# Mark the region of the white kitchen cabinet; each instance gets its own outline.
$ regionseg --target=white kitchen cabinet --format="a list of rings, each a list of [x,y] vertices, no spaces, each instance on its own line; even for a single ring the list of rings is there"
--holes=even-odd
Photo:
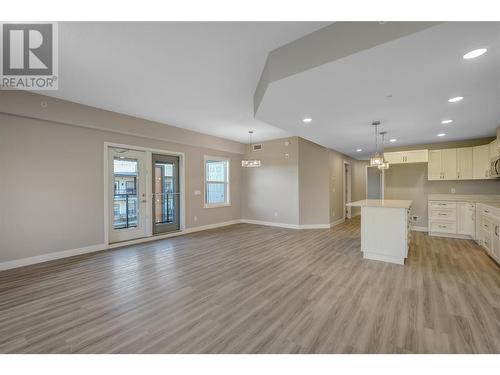
[[[384,153],[384,159],[391,164],[419,163],[424,163],[428,162],[428,149],[422,150],[415,150],[392,152],[388,152]]]
[[[457,234],[469,236],[474,238],[475,234],[475,204],[466,202],[457,202]]]
[[[478,204],[478,209],[476,210],[476,240],[485,250],[490,256],[498,262],[500,262],[500,242],[499,238],[500,234],[500,208],[498,205]]]
[[[496,139],[489,144],[489,158],[491,159],[496,157],[500,155],[500,140],[498,139]]]
[[[490,165],[490,159],[489,155],[490,151],[489,149],[489,145],[483,145],[479,146],[473,147],[473,179],[486,179],[489,177]]]
[[[430,150],[429,152],[428,167],[428,180],[441,180],[443,176],[442,171],[442,154],[441,150]]]
[[[436,236],[443,236],[461,238],[475,238],[476,228],[475,220],[476,216],[475,212],[476,208],[474,203],[468,202],[440,201],[430,200],[428,202],[428,211],[429,235]]]
[[[428,173],[428,180],[457,180],[457,149],[445,149],[443,150],[429,150]]]
[[[498,262],[500,262],[500,218],[498,218],[498,220],[492,222],[493,226],[491,236],[491,256]]]
[[[473,151],[472,147],[467,147],[463,148],[458,148],[456,152],[457,152],[457,179],[462,180],[468,180],[473,178]]]
[[[443,149],[442,152],[442,169],[444,177],[443,180],[453,180],[457,179],[457,149]]]

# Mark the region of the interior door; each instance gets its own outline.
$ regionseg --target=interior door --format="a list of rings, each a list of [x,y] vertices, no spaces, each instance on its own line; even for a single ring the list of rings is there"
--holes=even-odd
[[[179,168],[179,157],[159,154],[152,154],[152,161],[153,179],[152,183],[153,191],[152,207],[153,227],[153,234],[160,234],[180,230],[180,211]]]
[[[146,152],[116,148],[108,148],[109,192],[109,240],[111,243],[146,237]]]

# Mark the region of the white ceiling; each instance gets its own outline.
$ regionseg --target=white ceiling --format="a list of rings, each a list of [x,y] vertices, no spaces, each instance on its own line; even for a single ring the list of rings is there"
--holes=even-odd
[[[255,119],[253,112],[253,95],[268,52],[280,46],[327,25],[319,22],[243,22],[239,23],[181,22],[166,22],[86,23],[67,22],[59,24],[59,90],[54,92],[43,91],[43,94],[83,104],[243,142],[248,142],[248,129],[254,129],[256,141],[289,136],[286,131]]]
[[[388,130],[388,136],[397,138],[398,142],[390,143],[391,147],[476,138],[494,135],[496,126],[500,125],[500,23],[446,23],[355,54],[324,65],[272,83],[268,88],[257,112],[257,118],[281,128],[292,134],[301,136],[324,146],[335,149],[357,158],[366,158],[374,149],[374,127],[369,125],[374,119],[382,122],[381,130]],[[488,53],[474,60],[462,60],[463,53],[482,47],[488,47]],[[454,96],[465,96],[464,101],[448,104],[447,99]],[[451,125],[443,126],[440,121],[449,118],[455,120]],[[314,120],[307,125],[300,122],[303,117],[310,117]],[[447,132],[447,137],[435,137],[439,132]],[[363,148],[363,153],[356,153],[356,148]]]

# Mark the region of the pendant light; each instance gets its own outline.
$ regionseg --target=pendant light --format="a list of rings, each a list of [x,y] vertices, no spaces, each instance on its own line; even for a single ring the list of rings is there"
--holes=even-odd
[[[378,166],[383,164],[384,160],[383,161],[383,156],[380,155],[378,151],[378,126],[380,125],[380,121],[375,121],[371,124],[375,126],[375,153],[371,156],[370,161],[370,166]]]
[[[252,159],[251,157],[253,152],[252,143],[252,137],[253,131],[249,131],[249,145],[250,149],[249,154],[249,158],[245,159],[244,158],[241,162],[242,167],[249,168],[261,167],[261,161],[257,159]]]
[[[381,170],[384,169],[384,170],[389,168],[389,163],[385,160],[384,155],[385,136],[386,133],[388,132],[384,131],[379,133],[382,135],[382,160],[383,162],[377,167]]]

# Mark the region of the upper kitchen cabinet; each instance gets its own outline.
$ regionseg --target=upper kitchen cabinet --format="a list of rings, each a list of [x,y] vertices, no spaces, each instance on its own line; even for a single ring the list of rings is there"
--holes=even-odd
[[[492,141],[489,145],[489,158],[492,159],[498,156],[500,156],[500,142],[498,138],[496,140]]]
[[[473,147],[473,179],[484,179],[488,178],[490,170],[490,160],[489,156],[490,154],[489,145],[484,145],[480,146]]]
[[[428,180],[460,180],[483,179],[488,179],[489,177],[491,151],[495,146],[486,144],[481,146],[459,148],[455,149],[429,150],[428,175]]]
[[[457,163],[457,149],[446,149],[442,150],[429,150],[428,171],[428,180],[455,180],[458,178]]]
[[[473,178],[473,151],[472,147],[467,147],[463,148],[457,148],[457,179],[462,180],[468,180]]]
[[[443,178],[442,167],[442,151],[440,150],[430,150],[429,152],[428,169],[428,180],[442,180]]]
[[[385,152],[384,155],[385,160],[391,164],[419,163],[428,163],[428,150],[426,149],[424,150],[413,150],[407,151],[389,152]]]

